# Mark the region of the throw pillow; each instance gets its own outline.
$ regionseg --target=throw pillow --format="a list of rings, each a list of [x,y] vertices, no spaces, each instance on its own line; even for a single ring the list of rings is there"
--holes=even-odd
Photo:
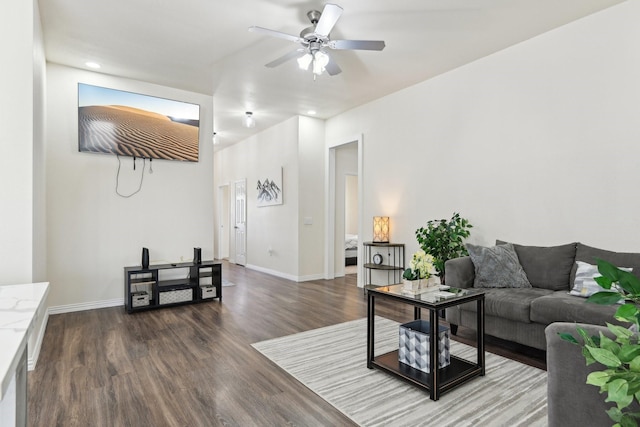
[[[526,274],[529,281],[533,287],[554,290],[562,290],[566,291],[571,289],[573,283],[570,279],[572,268],[576,259],[576,243],[572,243],[558,246],[541,247],[537,246],[521,245],[513,243],[518,259]],[[496,245],[507,243],[503,241],[497,240]]]
[[[600,274],[596,265],[592,265],[581,261],[576,261],[577,267],[573,288],[569,293],[572,295],[579,296],[587,298],[595,293],[602,291],[606,291],[607,290],[599,286],[595,280]],[[619,267],[623,270],[631,272],[632,268]]]
[[[483,247],[470,244],[465,244],[474,265],[475,273],[474,287],[479,288],[532,288],[523,269],[519,262],[516,252],[512,244],[508,244],[491,247]]]

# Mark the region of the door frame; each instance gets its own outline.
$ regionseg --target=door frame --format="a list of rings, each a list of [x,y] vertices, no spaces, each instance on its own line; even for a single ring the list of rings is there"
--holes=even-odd
[[[351,143],[357,142],[358,182],[358,239],[359,239],[357,252],[358,260],[357,287],[363,287],[362,262],[363,251],[362,241],[364,210],[364,179],[363,156],[363,147],[364,143],[362,134],[358,134],[352,137],[329,143],[325,152],[325,163],[327,166],[325,178],[325,194],[326,218],[327,218],[325,230],[325,260],[324,273],[325,279],[330,280],[335,278],[335,222],[336,214],[335,210],[336,202],[336,193],[335,189],[336,181],[336,150],[341,146]]]
[[[231,248],[230,239],[231,241],[231,225],[230,227],[231,219],[231,206],[230,202],[231,188],[229,182],[218,186],[218,202],[219,206],[218,221],[218,246],[217,259],[224,259],[225,250],[224,246],[224,233],[226,232],[227,236],[226,249],[227,259],[231,258],[230,252]],[[220,230],[225,226],[228,228],[224,231]],[[226,202],[224,199],[225,189],[226,191]],[[225,211],[225,203],[227,208]]]
[[[248,214],[247,210],[248,206],[247,193],[247,179],[245,178],[243,179],[235,180],[233,184],[233,218],[234,230],[235,230],[236,218],[237,214],[236,209],[237,204],[236,201],[236,185],[243,182],[245,191],[244,222],[244,240],[243,244],[244,248],[244,264],[239,264],[244,266],[247,262],[247,230]],[[238,264],[237,254],[236,236],[236,232],[234,231],[233,238],[233,263]],[[231,262],[231,250],[229,257]]]

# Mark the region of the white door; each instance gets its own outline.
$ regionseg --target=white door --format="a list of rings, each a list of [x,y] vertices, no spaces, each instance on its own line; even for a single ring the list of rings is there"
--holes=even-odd
[[[246,265],[246,180],[236,181],[234,185],[235,201],[235,223],[234,227],[235,233],[235,263],[241,265]]]

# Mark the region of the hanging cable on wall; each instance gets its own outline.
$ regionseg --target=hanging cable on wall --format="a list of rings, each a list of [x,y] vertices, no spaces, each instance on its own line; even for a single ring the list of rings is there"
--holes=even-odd
[[[143,183],[146,163],[146,159],[143,157],[143,166],[139,186],[137,190],[130,194],[126,195],[119,193],[119,178],[121,165],[121,161],[119,155],[117,155],[118,163],[116,178],[116,185],[115,190],[117,195],[124,198],[129,198],[136,194],[141,190]],[[135,172],[136,167],[135,162],[136,158],[134,156],[133,161],[133,168]]]

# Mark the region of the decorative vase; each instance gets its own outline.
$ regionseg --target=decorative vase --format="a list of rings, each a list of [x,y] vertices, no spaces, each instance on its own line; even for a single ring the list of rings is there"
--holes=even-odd
[[[405,290],[416,291],[421,289],[427,286],[427,280],[423,279],[411,280],[403,279],[403,287]]]

